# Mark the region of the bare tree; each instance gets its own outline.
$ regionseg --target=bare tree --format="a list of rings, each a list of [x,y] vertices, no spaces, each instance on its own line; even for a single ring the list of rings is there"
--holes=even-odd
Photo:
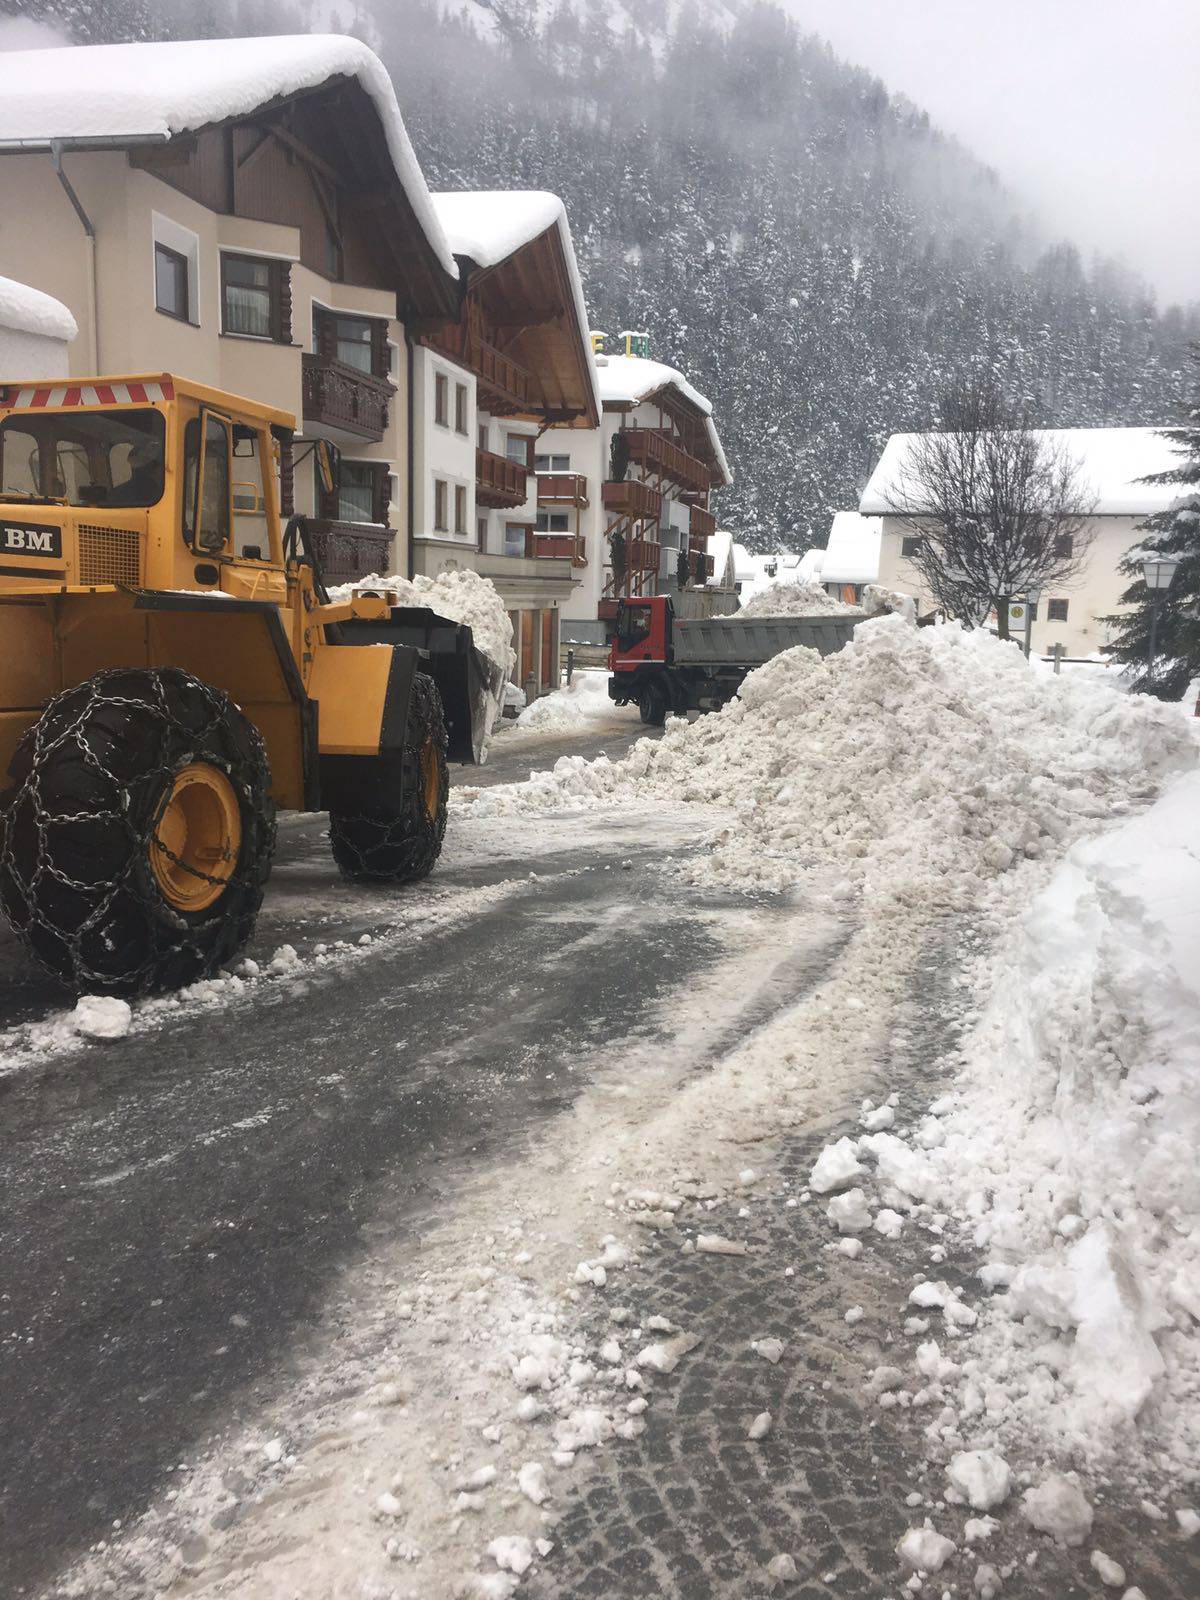
[[[1095,533],[1090,522],[1096,503],[1071,452],[1033,427],[1027,407],[1007,400],[992,373],[982,368],[968,374],[942,398],[940,431],[914,436],[888,496],[888,511],[908,532],[914,544],[906,558],[917,569],[941,609],[972,626],[979,626],[995,608],[1000,638],[1008,638],[1008,605],[1031,590],[1066,586],[1082,572]]]

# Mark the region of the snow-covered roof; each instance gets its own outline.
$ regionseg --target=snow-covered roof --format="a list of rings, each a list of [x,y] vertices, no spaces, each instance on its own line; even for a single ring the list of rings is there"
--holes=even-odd
[[[1080,465],[1081,485],[1094,500],[1097,515],[1146,515],[1168,507],[1176,486],[1141,484],[1141,478],[1178,467],[1180,455],[1156,429],[1146,428],[1044,429],[1041,436],[1053,445],[1066,448]],[[905,498],[905,469],[917,434],[894,434],[889,440],[860,500],[859,512],[869,515],[884,515]]]
[[[600,396],[604,403],[620,406],[635,406],[666,387],[672,387],[698,410],[703,417],[716,460],[725,482],[730,484],[733,479],[712,415],[713,405],[675,368],[647,358],[621,355],[598,355],[596,359]]]
[[[807,582],[815,581],[820,582],[825,553],[822,549],[809,549],[801,558],[798,565],[797,572],[800,579]]]
[[[558,230],[570,278],[580,336],[586,344],[589,340],[589,322],[583,287],[564,203],[557,195],[542,191],[470,191],[434,193],[431,198],[435,213],[454,254],[468,257],[483,269],[496,266],[555,226]],[[597,413],[600,409],[600,397],[593,362],[587,362]]]
[[[882,518],[863,516],[855,512],[835,513],[820,570],[821,581],[827,583],[860,584],[876,582],[878,578],[882,527]]]
[[[344,35],[311,35],[85,46],[0,53],[0,148],[46,148],[51,140],[105,142],[161,140],[248,113],[278,98],[315,88],[336,75],[355,77],[379,111],[397,176],[439,261],[450,277],[458,277],[453,253],[438,220],[402,118],[390,77],[379,58],[362,42]]]
[[[0,277],[0,328],[66,341],[74,339],[78,331],[76,319],[67,307],[46,293],[7,277]]]

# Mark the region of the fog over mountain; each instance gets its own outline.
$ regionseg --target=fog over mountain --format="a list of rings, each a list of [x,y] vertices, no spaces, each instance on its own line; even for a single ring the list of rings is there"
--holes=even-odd
[[[319,9],[254,0],[66,0],[35,6],[9,3],[8,9],[53,20],[82,38],[189,36],[336,25],[352,27],[379,51],[392,73],[410,132],[433,188],[551,188],[567,201],[595,328],[648,330],[654,355],[679,365],[712,397],[738,482],[720,499],[721,520],[757,548],[823,542],[832,511],[853,506],[888,433],[935,423],[937,398],[949,373],[982,356],[994,362],[1012,388],[1032,396],[1046,425],[1167,424],[1183,389],[1185,343],[1200,334],[1200,310],[1158,309],[1148,288],[1122,268],[1037,234],[1018,201],[978,159],[934,128],[926,114],[798,28],[776,5],[749,0],[639,0],[637,7],[587,0],[327,0]]]

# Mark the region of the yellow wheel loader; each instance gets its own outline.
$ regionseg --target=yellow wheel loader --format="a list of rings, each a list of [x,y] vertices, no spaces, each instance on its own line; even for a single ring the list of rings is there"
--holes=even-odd
[[[478,760],[486,663],[475,651],[469,629],[383,593],[331,604],[303,518],[280,525],[279,452],[291,443],[295,419],[283,412],[165,374],[0,387],[0,768],[10,782],[0,799],[0,906],[35,958],[74,989],[130,995],[188,984],[228,964],[252,933],[271,865],[277,808],[328,811],[334,859],[349,879],[402,884],[428,875],[440,852],[446,823],[447,759]],[[331,480],[337,463],[323,445],[320,470]]]

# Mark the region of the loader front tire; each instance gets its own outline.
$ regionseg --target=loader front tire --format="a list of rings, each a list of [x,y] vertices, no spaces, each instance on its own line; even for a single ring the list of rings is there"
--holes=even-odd
[[[446,757],[447,738],[440,696],[433,679],[419,672],[414,676],[403,752],[401,758],[381,758],[375,784],[354,812],[330,810],[330,839],[334,859],[344,877],[351,881],[397,884],[415,882],[428,876],[441,852],[445,832],[449,781]]]
[[[268,763],[261,736],[224,693],[176,668],[106,671],[56,697],[21,741],[9,770],[13,782],[0,817],[0,906],[36,960],[77,991],[129,996],[179,987],[211,975],[234,958],[252,932],[270,870],[275,830]]]

